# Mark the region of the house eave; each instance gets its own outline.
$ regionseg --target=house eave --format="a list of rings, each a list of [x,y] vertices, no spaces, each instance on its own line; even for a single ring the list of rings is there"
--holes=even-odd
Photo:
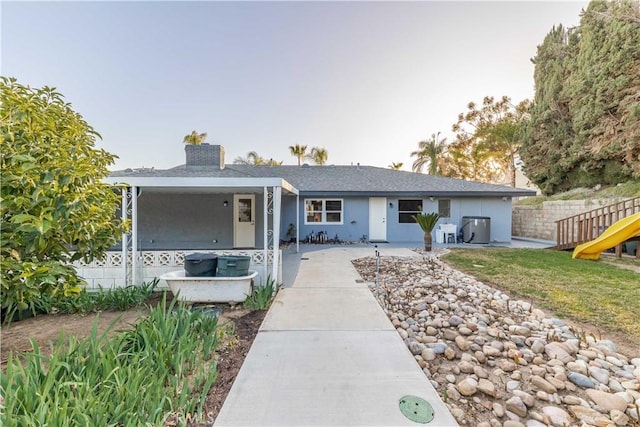
[[[212,189],[223,191],[240,191],[250,189],[261,189],[265,187],[280,187],[286,193],[297,195],[298,191],[295,187],[285,180],[281,178],[231,177],[233,178],[213,177],[173,177],[117,176],[105,178],[104,182],[114,185],[120,185],[124,184],[131,187],[150,188],[189,188]]]
[[[525,197],[537,195],[534,191],[522,190],[517,190],[513,191],[417,191],[402,191],[384,192],[360,191],[356,192],[334,191],[300,191],[300,196],[309,197],[392,197],[396,198],[401,197],[421,197],[425,198],[429,197],[468,198],[474,197],[478,198]]]

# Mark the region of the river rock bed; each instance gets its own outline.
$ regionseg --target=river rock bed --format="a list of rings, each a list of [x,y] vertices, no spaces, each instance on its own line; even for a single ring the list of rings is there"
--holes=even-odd
[[[586,331],[577,330],[560,319],[551,317],[527,301],[513,300],[508,295],[448,266],[438,258],[440,252],[435,251],[415,257],[379,257],[379,270],[376,279],[376,259],[372,257],[355,260],[353,264],[371,289],[416,360],[460,425],[484,427],[593,426],[640,426],[640,354],[625,355],[618,352],[613,342]]]

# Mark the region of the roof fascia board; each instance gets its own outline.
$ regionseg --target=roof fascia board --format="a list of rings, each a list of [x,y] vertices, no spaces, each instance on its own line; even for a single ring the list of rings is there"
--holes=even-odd
[[[298,190],[293,185],[281,178],[265,177],[267,178],[245,177],[235,177],[231,178],[217,177],[125,177],[108,177],[104,179],[105,182],[113,185],[118,184],[125,184],[142,188],[165,187],[220,188],[236,188],[240,189],[250,187],[280,187],[284,190],[294,194],[298,194]]]
[[[280,179],[281,181],[281,186],[283,190],[287,190],[286,191],[295,195],[299,195],[299,190],[296,188],[294,186],[284,179]]]
[[[445,192],[439,191],[396,192],[368,192],[320,191],[306,191],[300,190],[300,196],[311,197],[349,197],[351,196],[358,197],[445,197],[458,198],[463,197],[467,198],[474,197],[478,198],[511,197],[536,196],[535,191],[479,191],[475,192],[471,191],[465,191],[455,192],[449,191]]]

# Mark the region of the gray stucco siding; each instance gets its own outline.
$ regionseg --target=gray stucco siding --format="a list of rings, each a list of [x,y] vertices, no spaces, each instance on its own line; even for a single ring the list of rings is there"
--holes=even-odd
[[[142,250],[201,249],[224,249],[233,247],[233,194],[196,194],[143,192],[138,199],[138,246]],[[311,233],[326,232],[330,240],[336,236],[343,241],[359,241],[363,235],[369,236],[369,196],[301,195],[299,211],[299,235],[301,240]],[[441,218],[439,223],[455,223],[460,231],[463,216],[487,216],[491,218],[491,241],[505,242],[511,240],[511,202],[496,198],[451,198],[451,218]],[[404,199],[422,199],[424,212],[438,212],[438,198],[432,201],[427,198],[403,195],[395,198],[387,196],[386,218],[388,242],[422,242],[423,234],[416,223],[399,223],[398,201]],[[305,224],[304,200],[308,198],[343,199],[342,224]],[[296,197],[285,197],[282,201],[282,212],[280,234],[281,240],[288,240],[287,231],[290,223],[295,223]],[[262,195],[256,194],[255,218],[256,226],[256,247],[263,247],[263,206]],[[224,201],[228,201],[228,206],[224,207]]]
[[[511,219],[512,211],[511,200],[504,201],[500,198],[470,198],[468,199],[458,199],[455,204],[452,200],[452,217],[456,220],[451,222],[458,223],[458,230],[460,230],[463,216],[479,216],[490,217],[491,221],[490,240],[498,242],[509,242],[511,239]]]
[[[315,193],[311,195],[304,194],[300,196],[299,234],[301,241],[310,233],[327,232],[329,238],[333,238],[337,234],[341,241],[358,241],[364,235],[369,235],[369,196],[320,195]],[[490,237],[491,241],[504,242],[511,240],[511,201],[496,197],[482,198],[474,198],[445,198],[450,201],[450,218],[440,218],[438,224],[449,223],[455,223],[459,233],[463,216],[485,216],[491,218],[491,232]],[[399,197],[386,197],[386,212],[387,242],[414,242],[419,245],[423,240],[423,232],[416,223],[399,223],[398,200],[417,199],[422,200],[423,212],[438,212],[438,199],[431,200],[413,195],[403,195]],[[315,199],[343,199],[343,224],[304,224],[304,202],[306,198]],[[286,234],[289,224],[295,222],[295,198],[286,198],[282,205],[283,211],[282,216],[281,239],[288,240]]]
[[[326,233],[331,240],[337,235],[340,240],[345,241],[357,241],[364,235],[368,235],[368,198],[364,197],[327,196],[313,195],[314,196],[300,195],[300,202],[299,229],[299,235],[302,242],[310,233],[316,234],[321,231]],[[343,201],[342,216],[342,224],[320,223],[322,224],[311,223],[305,224],[305,199],[339,199]],[[289,224],[294,222],[295,216],[295,199],[291,198],[294,202],[289,202],[288,198],[283,204],[282,229],[281,233],[282,239],[287,239],[286,232]]]
[[[233,248],[233,194],[198,194],[156,193],[143,191],[138,200],[138,247],[142,250],[211,249]],[[263,237],[263,208],[262,195],[256,195],[255,212],[256,247],[262,247]],[[228,202],[225,208],[224,201]]]
[[[500,198],[443,198],[450,201],[450,217],[440,219],[437,224],[451,223],[456,224],[459,233],[463,216],[486,216],[491,218],[491,241],[504,242],[511,240],[511,200],[504,201]],[[423,232],[416,223],[399,223],[398,200],[417,199],[422,200],[423,212],[438,212],[438,198],[432,201],[427,198],[404,196],[396,198],[387,197],[387,241],[392,242],[414,242],[419,243],[423,241]]]
[[[450,202],[450,217],[446,218],[440,218],[438,224],[452,223],[456,224],[458,233],[460,232],[462,224],[462,220],[464,216],[478,216],[489,217],[491,222],[490,240],[498,242],[507,242],[511,240],[511,200],[504,201],[500,198],[449,198]],[[425,200],[425,212],[438,212],[438,199],[433,201]]]
[[[422,200],[423,212],[437,212],[438,208],[438,202],[414,196],[404,196],[396,198],[387,198],[387,240],[390,242],[414,242],[418,243],[423,241],[424,234],[418,224],[414,223],[399,223],[399,200]]]
[[[291,238],[287,235],[288,229],[290,224],[296,224],[296,197],[285,197],[282,199],[281,210],[281,216],[280,239],[282,240],[287,241]]]

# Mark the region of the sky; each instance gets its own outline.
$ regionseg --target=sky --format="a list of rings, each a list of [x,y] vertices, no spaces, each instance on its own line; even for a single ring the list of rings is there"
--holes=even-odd
[[[534,96],[532,57],[553,25],[576,26],[588,1],[488,2],[477,1],[355,2],[340,1],[236,2],[198,1],[21,2],[0,1],[0,73],[32,87],[54,86],[103,138],[96,145],[120,157],[110,169],[152,167],[163,169],[185,163],[183,137],[194,130],[209,134],[205,142],[224,146],[227,164],[251,151],[286,164],[298,164],[287,147],[298,144],[328,149],[328,164],[359,164],[385,167],[401,161],[409,171],[419,142],[436,133],[453,141],[452,126],[471,100],[480,104],[484,96],[509,96],[515,103]]]

